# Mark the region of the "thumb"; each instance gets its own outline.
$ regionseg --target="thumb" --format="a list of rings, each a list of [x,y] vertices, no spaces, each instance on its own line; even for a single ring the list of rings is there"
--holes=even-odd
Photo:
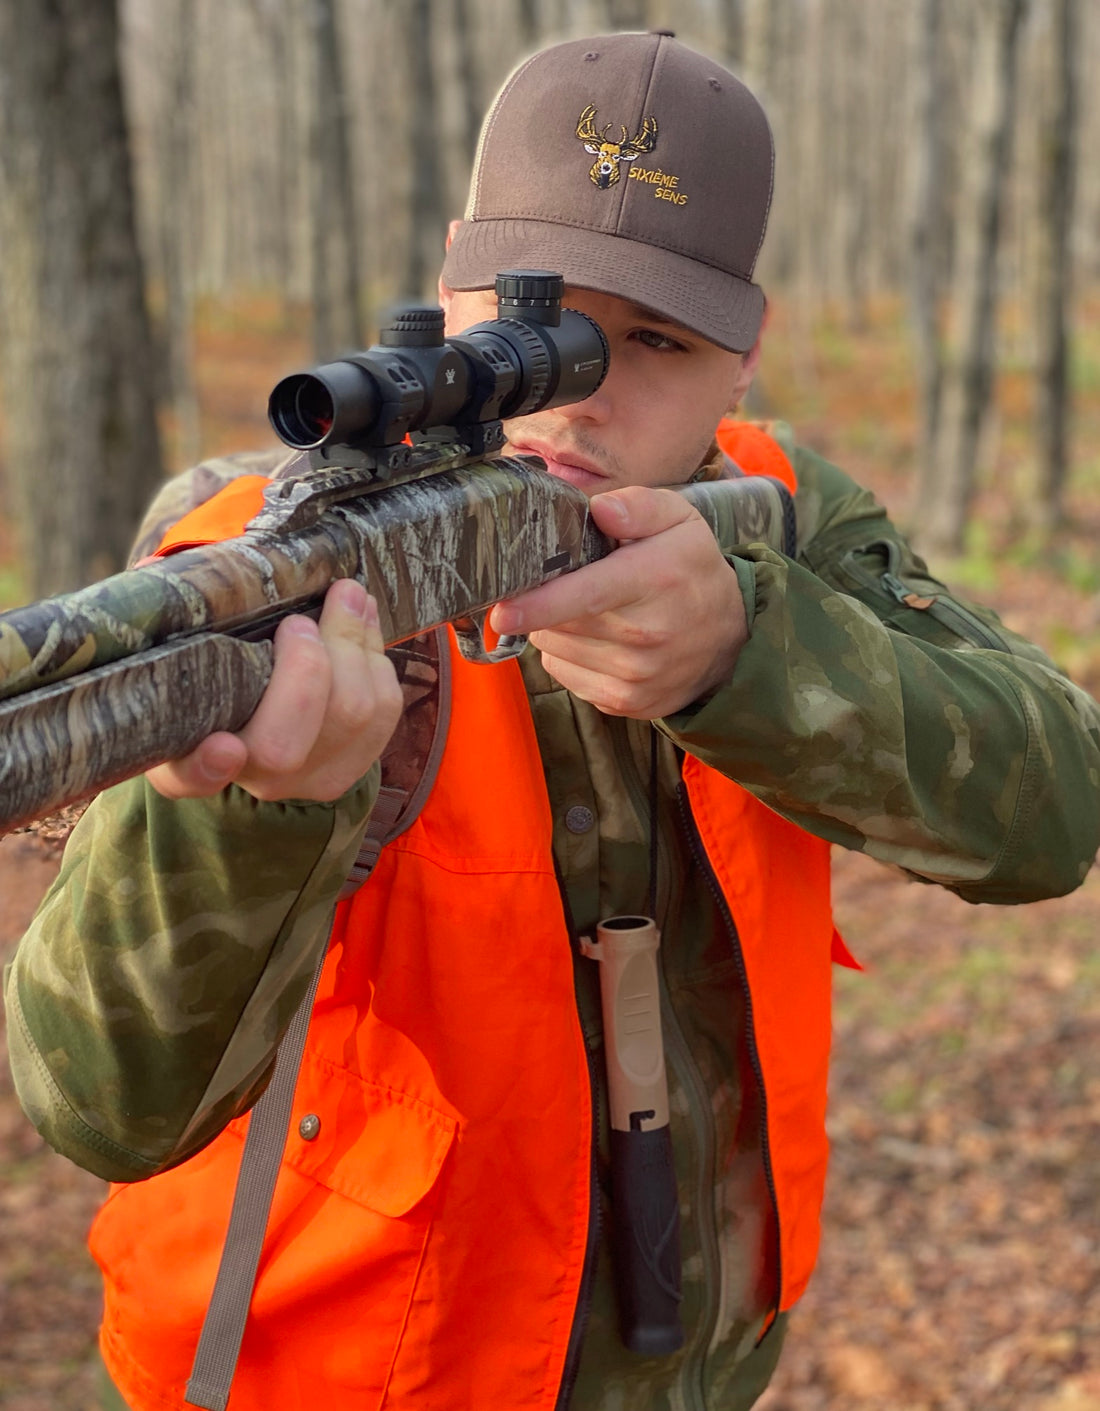
[[[591,514],[598,528],[605,534],[620,541],[627,541],[648,538],[666,531],[695,517],[697,513],[685,498],[671,490],[637,486],[629,486],[593,496],[589,503]]]

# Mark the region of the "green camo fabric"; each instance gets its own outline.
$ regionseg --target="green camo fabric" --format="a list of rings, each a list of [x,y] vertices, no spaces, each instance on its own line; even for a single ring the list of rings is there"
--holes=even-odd
[[[1020,903],[1069,891],[1083,880],[1100,843],[1100,707],[990,613],[961,603],[931,577],[868,492],[775,427],[798,471],[799,552],[795,562],[757,544],[733,555],[752,630],[730,681],[708,699],[659,723],[657,840],[663,1012],[682,1223],[686,1348],[659,1362],[627,1354],[617,1337],[612,1272],[604,1240],[572,1406],[578,1411],[738,1411],[751,1405],[766,1384],[785,1334],[784,1318],[755,1346],[775,1291],[767,1253],[776,1238],[763,1164],[761,1102],[748,1058],[746,1009],[730,939],[688,842],[678,797],[678,752],[693,753],[811,832],[948,887],[970,901]],[[22,1102],[38,1129],[66,1156],[112,1180],[136,1180],[189,1157],[263,1091],[275,1046],[308,982],[328,911],[353,858],[378,785],[375,771],[335,805],[258,803],[234,787],[215,800],[168,804],[137,779],[101,795],[73,833],[59,879],[44,901],[6,976],[12,1066]],[[557,686],[530,652],[523,664],[555,822],[554,847],[575,929],[588,930],[602,916],[648,910],[650,726],[605,716]],[[602,1043],[596,964],[576,961],[577,1001],[597,1074]],[[180,480],[162,496],[146,523],[160,523],[193,492]],[[577,806],[590,810],[595,824],[574,833],[564,820]],[[606,1218],[606,1101],[598,1156]],[[215,480],[240,471],[233,464],[206,470]]]

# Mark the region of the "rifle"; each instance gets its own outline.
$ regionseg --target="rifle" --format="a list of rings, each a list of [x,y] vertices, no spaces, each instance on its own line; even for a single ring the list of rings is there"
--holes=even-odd
[[[319,611],[326,589],[338,577],[356,577],[376,597],[387,646],[450,621],[465,655],[488,663],[519,654],[524,638],[504,638],[490,651],[482,641],[484,618],[495,603],[601,558],[615,546],[592,525],[584,492],[547,474],[536,456],[504,456],[502,419],[591,396],[606,374],[609,353],[601,331],[586,315],[561,307],[563,281],[544,272],[514,271],[497,277],[498,318],[444,340],[441,309],[405,308],[369,350],[282,380],[270,395],[269,416],[278,436],[301,453],[265,493],[265,505],[239,538],[178,553],[112,576],[83,589],[0,614],[0,834],[189,751],[214,730],[240,730],[256,708],[271,673],[273,632],[284,615]],[[676,487],[701,512],[724,549],[758,540],[793,554],[793,508],[787,489],[765,476]]]

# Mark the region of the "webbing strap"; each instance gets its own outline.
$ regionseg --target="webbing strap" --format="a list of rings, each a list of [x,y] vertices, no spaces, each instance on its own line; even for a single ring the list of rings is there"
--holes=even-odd
[[[293,1097],[303,1056],[311,1012],[325,956],[322,949],[315,974],[279,1048],[272,1082],[252,1111],[233,1202],[227,1234],[185,1394],[185,1403],[209,1411],[226,1411],[251,1302],[277,1178],[290,1125]],[[368,879],[383,847],[412,824],[427,800],[439,768],[446,741],[450,715],[451,669],[445,629],[433,633],[437,675],[431,740],[420,775],[410,789],[383,783],[372,811],[357,860],[337,900],[346,900]],[[388,772],[383,758],[383,780]]]
[[[350,898],[369,877],[408,800],[408,795],[405,791],[382,785],[372,811],[356,860],[338,896],[341,901]]]
[[[315,995],[325,957],[323,946],[316,970],[280,1046],[271,1083],[252,1110],[227,1233],[210,1303],[205,1317],[185,1395],[186,1404],[212,1411],[226,1411],[250,1305],[275,1187],[288,1132],[291,1109]]]

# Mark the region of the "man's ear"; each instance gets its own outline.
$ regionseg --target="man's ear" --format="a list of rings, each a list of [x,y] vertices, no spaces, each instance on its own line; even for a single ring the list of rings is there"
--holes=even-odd
[[[763,333],[761,331],[751,348],[741,356],[740,364],[735,375],[734,384],[730,400],[731,411],[738,408],[746,395],[756,374],[761,354]]]
[[[444,282],[441,274],[438,281],[438,302],[446,313],[449,309],[452,295],[452,291]],[[449,250],[457,232],[463,223],[459,218],[449,221],[445,243],[445,250]]]

